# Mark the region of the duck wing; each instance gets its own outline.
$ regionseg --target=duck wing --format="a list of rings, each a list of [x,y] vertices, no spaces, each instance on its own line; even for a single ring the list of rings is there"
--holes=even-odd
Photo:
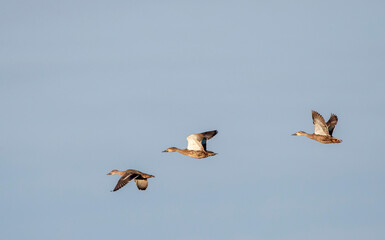
[[[327,125],[330,136],[332,136],[334,129],[337,124],[338,120],[338,118],[335,114],[331,114],[330,118],[326,124]]]
[[[206,147],[207,141],[216,135],[218,131],[216,130],[212,130],[214,131],[209,131],[201,133],[195,134],[193,134],[187,137],[188,146],[187,147],[188,150],[201,151],[206,151]]]
[[[321,135],[328,136],[329,134],[328,128],[323,117],[317,112],[316,111],[312,111],[312,113],[313,123],[315,128],[314,133],[318,135]]]
[[[130,172],[126,172],[119,180],[113,191],[117,191],[118,190],[124,186],[129,182],[134,179],[140,176],[139,174]]]
[[[141,190],[145,190],[148,186],[148,181],[145,179],[140,178],[136,178],[135,181],[138,189]]]

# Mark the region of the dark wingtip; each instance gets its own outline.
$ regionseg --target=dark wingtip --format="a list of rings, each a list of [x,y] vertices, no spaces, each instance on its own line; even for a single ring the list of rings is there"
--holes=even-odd
[[[208,139],[210,139],[214,137],[218,132],[217,130],[210,130],[212,131],[208,131],[201,133]]]

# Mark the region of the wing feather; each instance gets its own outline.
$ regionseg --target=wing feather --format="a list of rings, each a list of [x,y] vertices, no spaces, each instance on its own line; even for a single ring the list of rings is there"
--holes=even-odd
[[[206,139],[208,140],[215,136],[218,132],[217,130],[212,130],[214,131],[209,131],[201,133],[204,138],[208,138]]]
[[[209,131],[201,133],[195,134],[193,134],[187,137],[188,146],[187,147],[188,150],[201,151],[206,151],[206,146],[207,140],[212,138],[213,137],[217,134],[217,130],[212,130],[214,131]]]
[[[332,136],[334,129],[337,124],[338,120],[338,118],[335,114],[331,114],[330,118],[326,124],[327,125],[330,136]]]
[[[146,189],[148,186],[148,181],[146,179],[142,179],[136,178],[138,179],[135,179],[136,184],[138,189],[141,190],[146,190]]]
[[[312,111],[312,113],[313,123],[315,128],[314,133],[318,135],[322,135],[327,136],[329,135],[329,132],[327,126],[323,117],[318,112],[314,111]]]
[[[124,186],[133,179],[137,178],[139,175],[137,174],[127,173],[123,175],[119,180],[113,191],[117,191],[118,190]]]

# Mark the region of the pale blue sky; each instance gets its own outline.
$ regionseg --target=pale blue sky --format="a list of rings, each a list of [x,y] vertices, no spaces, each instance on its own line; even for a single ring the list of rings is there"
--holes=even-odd
[[[192,1],[2,1],[0,12],[0,193],[0,235],[2,239],[105,239],[109,238],[156,239],[246,239],[290,240],[385,239],[385,152],[383,134],[385,95],[385,1]],[[311,109],[316,110],[327,118],[332,111],[340,120],[333,134],[344,143],[333,145],[325,145],[303,137],[291,137],[297,130],[312,131]],[[220,154],[206,159],[197,160],[175,153],[161,153],[167,146],[186,147],[186,137],[190,134],[215,129],[220,133],[207,143],[209,149]],[[119,177],[105,175],[111,170],[132,168],[155,175],[146,191],[138,191],[132,182],[117,192],[111,193]]]

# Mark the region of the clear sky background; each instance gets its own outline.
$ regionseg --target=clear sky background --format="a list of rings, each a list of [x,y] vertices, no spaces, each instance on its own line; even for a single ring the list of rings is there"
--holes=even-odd
[[[338,240],[385,239],[385,154],[383,125],[385,121],[385,1],[167,1],[132,0],[104,1],[16,1],[2,1],[0,12],[0,213],[0,238],[5,239],[100,239],[119,238],[142,239],[199,239]],[[340,144],[322,144],[304,137],[290,136],[297,130],[313,132],[311,116],[312,108],[328,119],[332,112],[340,117],[334,135],[344,141]],[[220,132],[208,143],[208,149],[219,154],[199,161],[176,153],[160,153],[170,146],[185,148],[187,135],[215,129]],[[123,170],[131,168],[155,175],[146,191],[138,191],[133,182],[116,192],[111,192],[120,176],[106,176],[111,169]]]

